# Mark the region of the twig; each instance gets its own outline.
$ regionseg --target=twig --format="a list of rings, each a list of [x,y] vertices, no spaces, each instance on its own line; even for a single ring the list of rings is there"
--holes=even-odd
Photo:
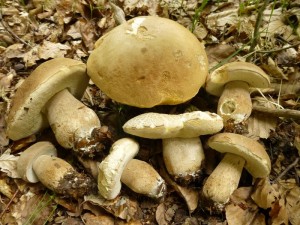
[[[298,164],[300,158],[299,157],[295,159],[294,162],[293,162],[283,171],[271,182],[274,183],[278,181],[280,179],[290,170],[295,166]]]
[[[258,13],[256,22],[253,37],[252,42],[250,46],[249,52],[255,51],[254,50],[257,44],[259,36],[260,36],[259,30],[262,22],[262,18],[264,9],[265,9],[269,2],[269,0],[264,0],[264,3],[260,9]],[[249,62],[251,60],[251,56],[249,56],[246,58],[246,62]]]
[[[10,29],[7,25],[3,18],[2,13],[2,9],[0,9],[0,21],[5,30],[12,36],[15,40],[20,42],[31,47],[34,47],[31,45],[27,42],[23,40]]]
[[[299,110],[285,109],[274,109],[266,107],[260,106],[253,106],[253,110],[261,112],[272,115],[278,117],[283,117],[296,119],[300,119],[300,112]]]
[[[3,210],[0,215],[0,219],[1,219],[11,204],[16,196],[19,192],[19,188],[14,194],[8,203]]]

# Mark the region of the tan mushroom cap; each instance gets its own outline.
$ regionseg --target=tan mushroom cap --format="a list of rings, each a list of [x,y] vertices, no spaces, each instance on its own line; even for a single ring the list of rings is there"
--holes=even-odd
[[[111,98],[118,102],[129,105],[144,108],[149,108],[158,105],[173,105],[185,102],[195,96],[205,81],[208,71],[208,63],[206,54],[202,43],[187,29],[174,21],[164,18],[148,16],[146,17],[136,17],[120,25],[99,39],[95,45],[95,49],[91,54],[88,60],[87,65],[88,74],[96,85]]]
[[[63,89],[68,89],[76,98],[81,98],[88,84],[89,78],[86,74],[86,67],[84,63],[76,60],[65,58],[57,58],[48,61],[42,64],[34,70],[31,74],[22,84],[17,90],[13,100],[12,107],[9,113],[7,123],[8,124],[7,131],[7,136],[13,140],[18,140],[40,131],[49,125],[45,114],[42,113],[43,109],[50,98]]]
[[[225,84],[231,81],[243,81],[249,84],[250,87],[266,88],[270,85],[270,81],[268,75],[260,68],[254,64],[246,62],[232,62],[224,65],[220,67],[211,73],[207,76],[206,85],[205,87],[207,92],[213,95],[218,96],[222,94]]]
[[[147,113],[141,114],[129,120],[123,125],[123,129],[125,132],[136,136],[153,139],[157,139],[172,138],[177,137],[188,138],[197,137],[201,135],[210,134],[218,132],[223,128],[223,122],[222,118],[218,115],[214,113],[198,111],[193,111],[195,112],[191,112],[175,115],[159,113]]]
[[[240,156],[245,159],[245,167],[250,174],[255,178],[261,178],[266,177],[270,174],[271,168],[271,164],[270,159],[265,149],[261,144],[254,140],[249,138],[242,135],[231,133],[219,133],[209,138],[207,144],[213,149],[222,153],[231,153]]]
[[[42,142],[38,142],[34,144],[28,148],[23,152],[21,154],[17,162],[17,169],[18,173],[22,179],[31,183],[34,183],[39,182],[39,179],[33,170],[33,164],[36,159],[42,155],[56,156],[57,152],[55,146],[50,143],[51,142],[44,141]]]

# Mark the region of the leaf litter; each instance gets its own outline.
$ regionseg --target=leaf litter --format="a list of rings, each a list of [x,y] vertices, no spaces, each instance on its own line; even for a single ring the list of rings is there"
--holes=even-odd
[[[253,181],[247,176],[242,176],[241,185],[232,195],[224,213],[220,215],[212,215],[204,211],[197,198],[203,184],[197,183],[190,187],[181,187],[172,180],[166,179],[169,184],[168,192],[166,198],[160,201],[154,201],[141,196],[136,196],[125,188],[119,198],[110,202],[101,200],[97,195],[85,196],[85,199],[71,199],[64,196],[54,196],[40,184],[27,184],[19,180],[15,166],[19,151],[39,139],[50,139],[48,135],[34,137],[18,142],[9,141],[5,133],[6,125],[5,121],[15,90],[37,65],[51,58],[68,57],[85,61],[97,39],[117,25],[114,19],[114,13],[108,1],[79,0],[75,1],[66,0],[26,1],[7,0],[1,3],[0,44],[0,88],[1,92],[0,105],[1,116],[0,121],[0,184],[1,200],[0,204],[1,220],[5,224],[44,224],[45,220],[50,224],[204,224],[300,224],[300,192],[299,183],[300,169],[299,162],[300,142],[299,119],[292,119],[279,116],[275,113],[281,109],[299,111],[300,81],[299,61],[300,57],[300,28],[299,23],[300,1],[295,1],[284,4],[277,1],[270,1],[263,13],[259,41],[253,52],[248,51],[255,27],[258,9],[263,5],[261,1],[254,2],[250,1],[241,2],[236,0],[209,2],[202,10],[198,18],[195,13],[203,2],[193,0],[183,1],[163,0],[159,1],[137,0],[112,1],[124,10],[126,18],[144,15],[152,15],[170,18],[190,29],[195,25],[194,33],[198,39],[203,41],[206,47],[211,70],[221,63],[233,61],[243,61],[250,55],[252,62],[260,66],[270,75],[272,83],[270,88],[261,92],[252,92],[251,97],[263,107],[272,106],[275,110],[273,115],[269,116],[262,112],[255,111],[246,123],[232,130],[240,130],[248,136],[261,141],[265,146],[272,161],[272,171],[269,178]],[[94,85],[90,84],[88,95],[90,99],[82,99],[88,104],[103,118],[114,118],[121,115],[113,111],[115,105],[99,92]],[[211,103],[203,105],[198,103],[208,99],[200,94],[192,101],[199,109],[208,108],[217,102],[214,97],[209,96]],[[157,166],[154,159],[159,156],[160,150],[150,145],[148,148],[157,154],[138,155]],[[76,160],[73,165],[83,172],[82,166]],[[62,149],[62,156],[68,155]]]

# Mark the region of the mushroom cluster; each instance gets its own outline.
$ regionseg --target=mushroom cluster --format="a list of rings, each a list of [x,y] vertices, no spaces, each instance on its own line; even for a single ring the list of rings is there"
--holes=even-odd
[[[167,114],[151,112],[141,114],[130,119],[122,127],[125,133],[144,138],[162,140],[162,157],[167,171],[176,182],[186,185],[202,177],[205,157],[200,137],[202,135],[212,135],[207,142],[209,147],[225,154],[222,160],[205,182],[201,195],[207,204],[218,210],[222,210],[228,201],[231,194],[237,187],[244,167],[256,178],[269,176],[271,168],[270,160],[263,146],[256,141],[238,134],[230,133],[219,133],[223,128],[225,123],[229,120],[239,123],[247,119],[251,114],[252,106],[249,87],[265,88],[270,84],[268,76],[258,67],[250,63],[238,62],[229,63],[208,74],[208,60],[202,43],[188,30],[172,20],[149,16],[142,16],[126,21],[101,37],[95,44],[95,48],[90,55],[86,65],[79,61],[63,58],[49,60],[36,68],[17,90],[7,121],[7,136],[13,140],[18,140],[36,133],[50,126],[59,144],[66,149],[72,149],[82,157],[82,162],[97,180],[99,194],[107,200],[116,198],[121,191],[122,182],[135,192],[154,198],[162,198],[166,192],[166,183],[157,171],[148,163],[135,158],[139,151],[139,144],[131,138],[125,137],[118,140],[110,146],[109,154],[100,162],[90,161],[86,163],[84,156],[93,156],[104,149],[105,135],[99,135],[103,131],[97,114],[80,101],[90,79],[109,97],[116,102],[140,108],[150,108],[160,105],[176,105],[191,100],[205,83],[205,89],[209,94],[220,96],[217,113],[198,111],[175,114]],[[38,142],[23,152],[18,162],[18,171],[23,179],[29,182],[41,182],[50,189],[58,193],[74,196],[83,196],[91,185],[90,180],[78,172],[68,163],[58,157],[54,146],[48,142]]]

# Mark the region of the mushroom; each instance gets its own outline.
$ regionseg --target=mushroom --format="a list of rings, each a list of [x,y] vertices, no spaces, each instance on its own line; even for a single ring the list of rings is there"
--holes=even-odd
[[[177,23],[169,19],[150,16],[140,16],[132,19],[118,26],[103,36],[96,42],[95,47],[88,59],[87,64],[87,72],[93,82],[106,94],[112,99],[121,103],[142,108],[149,108],[158,105],[173,105],[185,102],[189,100],[197,94],[200,88],[204,84],[208,71],[208,61],[203,45],[189,30]]]
[[[163,157],[168,173],[177,181],[183,184],[187,184],[200,177],[202,161],[204,160],[204,155],[203,150],[199,136],[202,135],[215,133],[219,131],[223,128],[223,121],[221,117],[214,113],[198,111],[190,112],[176,115],[172,115],[159,113],[145,113],[132,118],[123,125],[123,130],[127,133],[141,137],[155,139],[162,139],[163,147],[162,154],[163,152]]]
[[[155,113],[153,112],[141,114],[127,121],[123,126],[123,130],[127,133],[144,138],[157,139],[173,138],[175,137],[188,138],[197,137],[201,135],[210,134],[215,133],[219,131],[223,128],[223,121],[221,117],[214,113],[198,111],[194,111],[181,114],[171,114]]]
[[[98,188],[100,195],[107,199],[114,199],[120,193],[122,180],[132,189],[137,192],[142,194],[146,194],[151,197],[159,198],[164,194],[165,190],[165,184],[162,178],[158,174],[154,172],[150,165],[143,163],[135,161],[136,162],[131,162],[138,152],[139,150],[139,144],[131,138],[123,138],[116,141],[112,146],[109,155],[99,164],[98,169]],[[149,185],[145,186],[145,180],[148,180],[148,184]],[[126,175],[121,175],[125,172]],[[144,167],[138,167],[142,165]]]
[[[47,61],[36,68],[17,90],[14,97],[12,106],[8,115],[7,125],[7,136],[13,140],[18,140],[36,133],[50,125],[59,144],[65,148],[73,148],[83,154],[90,154],[91,150],[91,144],[93,147],[96,143],[92,141],[92,132],[100,127],[100,122],[98,117],[95,112],[76,99],[81,98],[88,84],[89,78],[86,74],[86,67],[84,63],[76,60],[64,58],[57,58]]]
[[[219,133],[209,138],[207,143],[210,148],[225,154],[222,160],[207,179],[204,184],[202,192],[203,200],[214,210],[219,211],[217,212],[223,211],[225,205],[229,200],[230,196],[238,186],[242,171],[244,167],[254,178],[264,178],[269,175],[271,168],[271,164],[270,159],[263,146],[256,141],[242,135],[231,133]]]
[[[59,194],[66,194],[73,197],[78,197],[82,196],[88,192],[93,186],[92,181],[90,178],[83,174],[78,173],[69,163],[57,157],[56,158],[57,153],[56,148],[49,142],[46,141],[42,142],[38,142],[34,144],[25,150],[20,156],[17,162],[17,170],[19,174],[22,179],[31,183],[41,182],[44,186],[53,191]]]
[[[250,115],[252,111],[252,104],[250,95],[249,91],[249,87],[266,88],[270,85],[270,81],[268,75],[261,69],[257,66],[251,63],[245,62],[231,62],[220,67],[208,75],[205,88],[208,93],[216,96],[220,96],[217,112],[223,119],[225,122],[231,119],[235,123],[239,123],[247,119]]]

